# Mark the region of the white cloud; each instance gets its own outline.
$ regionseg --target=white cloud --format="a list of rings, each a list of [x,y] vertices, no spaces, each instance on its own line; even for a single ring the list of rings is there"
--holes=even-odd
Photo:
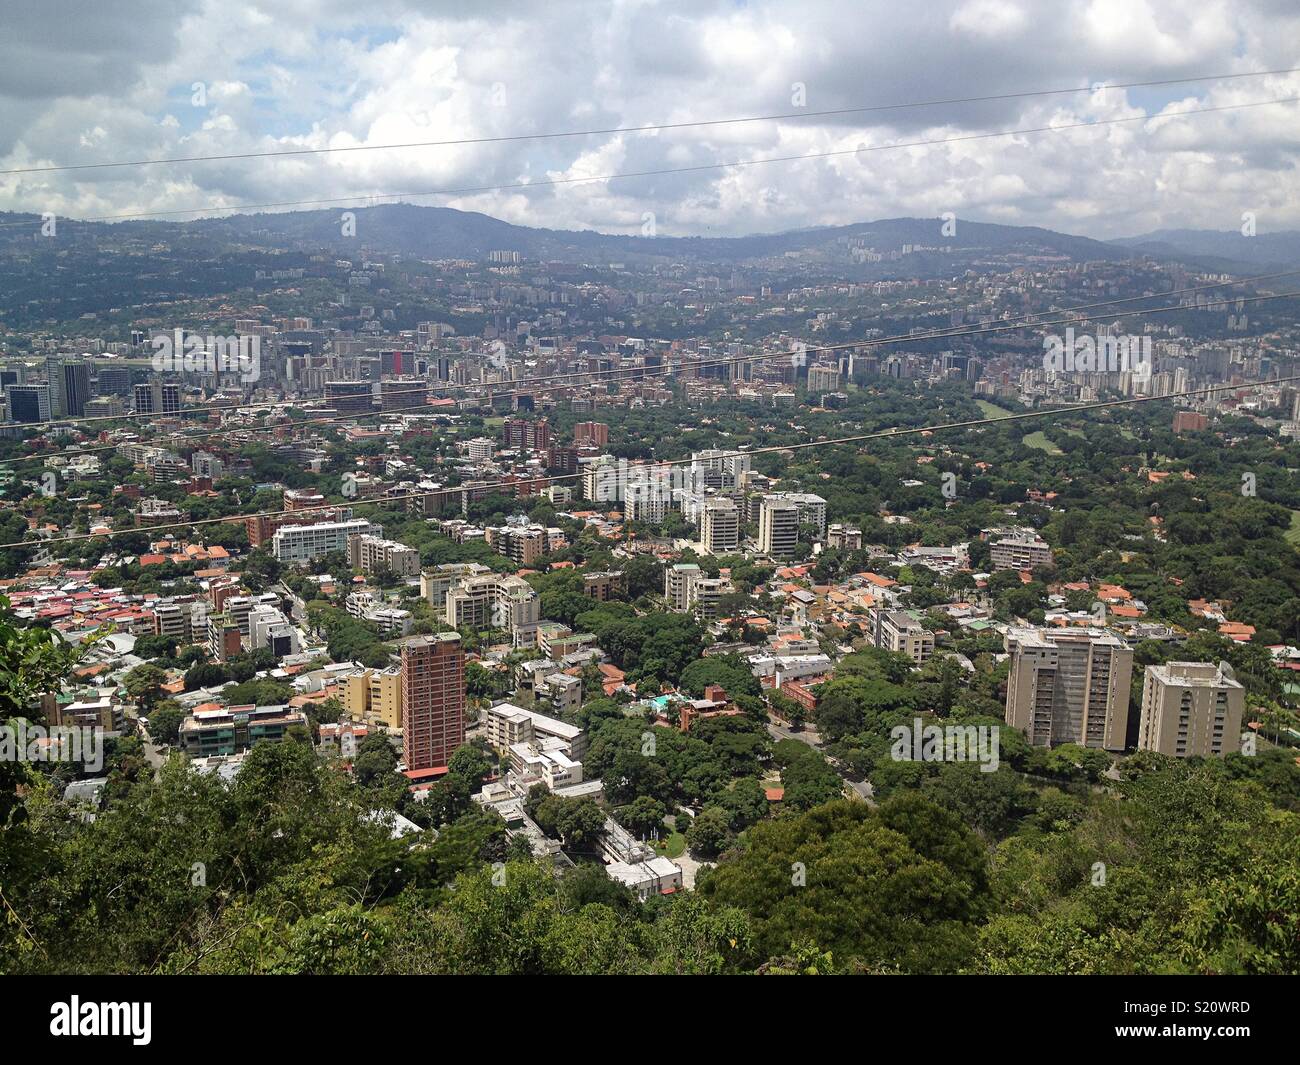
[[[1020,5],[1002,0],[970,0],[962,4],[951,16],[949,23],[953,29],[977,36],[996,38],[1006,38],[1018,33],[1027,25],[1028,19],[1025,11]]]
[[[1193,4],[1153,0],[952,0],[905,9],[889,0],[858,4],[706,1],[687,9],[650,0],[553,3],[535,11],[506,3],[440,4],[440,14],[401,1],[126,0],[85,23],[57,10],[15,18],[0,41],[0,169],[118,159],[480,138],[796,112],[791,85],[801,83],[812,111],[1291,66],[1300,17],[1274,0]],[[652,211],[660,234],[737,234],[953,210],[963,217],[1049,226],[1106,238],[1173,225],[1235,228],[1241,209],[1261,210],[1261,229],[1300,228],[1294,173],[1300,140],[1295,104],[1203,116],[676,175],[427,199],[532,225],[634,231]],[[1300,76],[925,107],[853,115],[625,134],[0,177],[0,207],[86,216],[252,202],[533,182],[558,177],[696,166],[718,161],[824,152],[1005,129],[1135,116],[1300,94]],[[195,80],[208,87],[205,106],[190,105]]]

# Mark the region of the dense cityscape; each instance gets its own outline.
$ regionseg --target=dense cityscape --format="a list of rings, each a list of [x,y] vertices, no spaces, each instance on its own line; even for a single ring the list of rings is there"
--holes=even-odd
[[[14,209],[0,219],[0,972],[11,974],[966,974],[1296,974],[1300,952],[1300,255],[1233,230],[1209,248],[1188,235],[1106,240],[947,214],[792,229],[773,236],[659,234],[651,221],[616,234],[521,225],[471,211],[406,202],[109,221]]]

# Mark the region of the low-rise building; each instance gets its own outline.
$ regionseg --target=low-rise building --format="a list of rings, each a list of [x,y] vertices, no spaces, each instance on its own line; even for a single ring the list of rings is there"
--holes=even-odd
[[[402,697],[401,672],[399,668],[395,667],[383,670],[368,669],[348,676],[344,682],[343,701],[345,710],[355,720],[377,719],[390,729],[400,729],[402,719]]]
[[[561,741],[570,757],[580,761],[586,753],[586,735],[582,729],[546,715],[505,702],[489,708],[483,717],[487,741],[495,748],[503,752],[518,743],[532,742],[539,738],[553,738]]]
[[[258,741],[279,742],[291,726],[308,724],[305,715],[284,705],[259,707],[247,705],[195,711],[180,725],[180,748],[191,757],[206,757],[214,755],[229,755],[248,748]]]
[[[827,546],[833,550],[854,551],[861,550],[863,543],[863,535],[860,528],[837,523],[830,525],[827,531]]]
[[[894,652],[905,654],[918,665],[923,664],[933,653],[935,644],[933,634],[918,621],[905,611],[876,608],[873,612],[875,646]]]
[[[1012,569],[1017,570],[1032,570],[1039,567],[1052,565],[1053,559],[1051,548],[1033,529],[1011,529],[1007,530],[987,530],[990,547],[990,560],[994,570]]]
[[[614,862],[606,865],[606,872],[609,877],[632,890],[642,902],[654,895],[670,894],[682,889],[682,869],[668,858],[660,856],[637,862]]]

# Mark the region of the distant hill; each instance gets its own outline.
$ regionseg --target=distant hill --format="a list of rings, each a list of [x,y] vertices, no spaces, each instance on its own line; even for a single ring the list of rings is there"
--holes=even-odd
[[[483,264],[491,251],[514,251],[527,261],[557,261],[576,273],[605,271],[619,263],[632,270],[679,264],[691,270],[725,276],[738,270],[782,283],[798,277],[804,282],[844,280],[862,283],[903,278],[937,279],[1048,264],[1155,259],[1226,273],[1265,273],[1278,268],[1267,255],[1246,262],[1202,254],[1182,247],[1156,233],[1133,244],[1100,241],[1041,228],[991,224],[957,219],[954,234],[945,236],[941,218],[902,218],[739,237],[648,237],[534,228],[444,207],[392,204],[370,207],[239,215],[190,221],[83,222],[59,219],[57,238],[38,237],[41,219],[31,214],[0,213],[0,315],[11,329],[121,311],[125,308],[213,297],[239,289],[275,287],[277,270],[312,269],[311,256],[323,255],[353,261],[365,256],[399,255],[409,259],[463,259]],[[1260,237],[1255,253],[1272,246],[1291,254],[1279,237]],[[355,236],[343,236],[341,222],[345,212],[354,215]],[[1226,252],[1234,251],[1229,235],[1214,234]]]
[[[425,257],[483,258],[491,250],[517,250],[524,258],[592,262],[644,259],[694,260],[737,262],[814,249],[858,237],[880,250],[899,250],[904,244],[951,247],[955,250],[1047,252],[1089,259],[1121,259],[1129,255],[1106,243],[1041,229],[958,221],[954,237],[941,236],[941,219],[904,218],[743,237],[646,237],[532,228],[509,223],[481,214],[444,208],[398,204],[356,210],[358,234],[368,246]],[[341,237],[338,210],[235,217],[190,224],[235,240],[355,248],[355,241]]]
[[[1256,272],[1300,266],[1300,232],[1260,233],[1250,238],[1237,231],[1173,229],[1155,231],[1144,235],[1113,240],[1109,243],[1138,252],[1160,257],[1193,260],[1199,265],[1212,266],[1219,263],[1224,270],[1239,272],[1246,270]]]
[[[897,251],[907,244],[942,250],[922,253],[938,271],[966,264],[981,253],[1065,256],[1075,260],[1118,260],[1132,257],[1128,248],[1036,227],[1007,226],[958,220],[954,236],[941,235],[942,219],[901,218],[742,237],[645,237],[534,228],[512,224],[483,214],[440,207],[396,204],[371,207],[241,215],[184,222],[133,221],[114,224],[69,222],[64,230],[75,238],[115,237],[165,241],[202,239],[209,247],[230,246],[276,251],[330,248],[353,255],[359,247],[425,258],[463,258],[481,260],[492,250],[515,250],[527,259],[545,259],[601,265],[611,262],[688,261],[736,263],[801,252],[831,249],[857,239],[881,252]],[[31,235],[21,227],[0,229],[0,244],[31,246]],[[339,220],[346,209],[356,216],[356,237],[343,237]],[[18,220],[34,216],[2,215],[3,220]],[[912,259],[906,271],[916,272],[917,261]]]

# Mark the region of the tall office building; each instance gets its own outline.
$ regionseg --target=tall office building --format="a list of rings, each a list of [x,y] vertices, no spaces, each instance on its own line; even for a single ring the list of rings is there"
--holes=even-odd
[[[368,412],[372,409],[373,391],[371,383],[367,381],[326,381],[325,386],[325,394],[328,405],[342,414]]]
[[[1013,659],[1007,684],[1006,723],[1024,732],[1034,746],[1054,746],[1066,743],[1120,752],[1126,745],[1133,651],[1124,641],[1100,629],[1054,630],[1011,628],[1004,642]]]
[[[451,756],[465,740],[465,658],[459,635],[454,632],[414,637],[403,644],[401,655],[402,716],[404,760],[408,771],[419,771],[447,765]]]
[[[96,385],[98,395],[103,396],[114,395],[129,398],[132,394],[131,371],[129,367],[121,366],[100,366],[97,372]]]
[[[1163,665],[1146,667],[1137,747],[1177,757],[1209,757],[1238,752],[1241,746],[1241,726],[1244,708],[1244,688],[1222,666],[1195,662],[1170,662]]]
[[[785,559],[793,556],[797,545],[800,520],[799,509],[795,503],[776,497],[766,497],[761,502],[759,514],[759,550],[761,554],[777,559]]]
[[[703,505],[700,518],[700,527],[701,541],[705,549],[712,554],[724,554],[738,550],[740,539],[740,518],[739,509],[733,499],[707,499]]]
[[[63,416],[80,417],[84,415],[86,402],[91,398],[90,377],[90,369],[89,364],[81,360],[64,361],[61,368],[62,386],[62,396],[64,405]]]
[[[179,413],[181,409],[181,398],[180,385],[173,382],[163,383],[156,381],[135,385],[133,391],[134,409],[137,414],[153,414],[166,415]]]
[[[51,420],[51,409],[50,390],[48,384],[16,384],[7,386],[5,390],[8,422],[35,423]]]
[[[63,357],[57,356],[50,356],[45,359],[44,367],[49,391],[50,409],[51,417],[57,418],[68,415],[65,396],[64,365]]]

